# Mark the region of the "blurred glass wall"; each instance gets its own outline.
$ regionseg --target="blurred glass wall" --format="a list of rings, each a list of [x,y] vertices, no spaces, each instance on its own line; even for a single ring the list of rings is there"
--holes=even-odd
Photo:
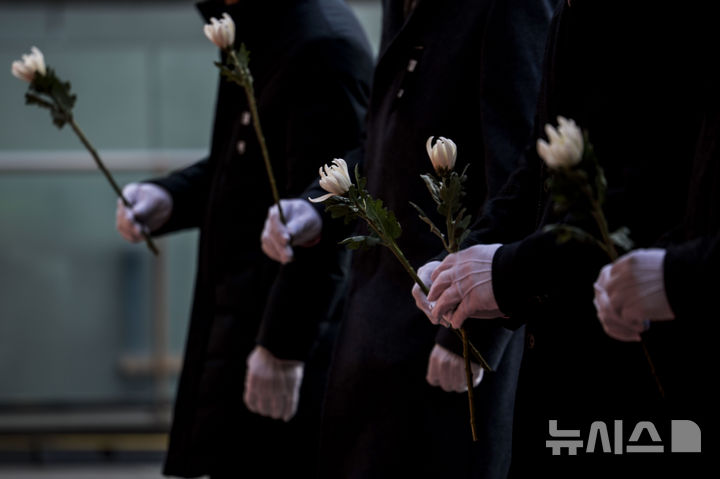
[[[78,96],[74,115],[121,185],[161,174],[199,160],[207,151],[217,80],[215,48],[203,37],[201,20],[191,0],[168,1],[0,2],[0,63],[7,73],[0,75],[0,448],[3,435],[25,430],[61,429],[68,424],[133,428],[166,429],[185,338],[195,271],[196,232],[183,232],[157,241],[162,253],[156,258],[142,244],[128,245],[114,229],[115,195],[71,130],[53,127],[48,111],[23,104],[27,85],[10,75],[10,64],[35,45],[43,51],[47,62]],[[351,1],[377,52],[380,16],[380,1]],[[118,411],[135,411],[135,416],[118,416]]]

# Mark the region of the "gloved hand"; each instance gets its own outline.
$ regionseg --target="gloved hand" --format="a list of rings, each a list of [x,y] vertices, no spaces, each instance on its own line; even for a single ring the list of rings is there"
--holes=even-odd
[[[149,233],[161,227],[168,219],[172,211],[173,204],[171,195],[163,188],[151,183],[130,183],[123,188],[123,195],[131,205],[131,209],[126,208],[118,197],[116,212],[116,228],[125,239],[131,242],[138,242],[143,240],[142,231],[144,230]]]
[[[282,420],[287,422],[296,414],[305,364],[300,361],[279,359],[262,346],[256,346],[247,358],[247,368],[245,380],[244,401],[249,410],[260,415]]]
[[[467,391],[467,383],[464,358],[436,344],[430,354],[426,379],[429,384],[433,386],[438,386],[447,392],[462,392]],[[484,375],[484,371],[481,366],[471,361],[471,368],[473,376],[473,387],[479,385]]]
[[[428,301],[427,297],[421,288],[415,283],[412,289],[412,294],[415,299],[416,306],[429,318],[431,322],[436,323],[431,315],[435,304]],[[417,275],[429,289],[432,285],[431,275],[441,263],[440,261],[430,261],[417,270]],[[439,324],[449,327],[450,323],[442,316],[439,320]]]
[[[598,313],[598,317],[604,329],[609,336],[622,341],[641,341],[640,335],[649,325],[649,321],[674,319],[674,315],[668,302],[664,285],[664,273],[663,264],[666,251],[662,249],[639,249],[624,255],[614,262],[603,267],[594,285],[595,291],[594,303]]]
[[[322,219],[313,206],[307,201],[303,199],[292,199],[288,200],[280,200],[281,205],[287,224],[283,225],[280,219],[277,205],[270,206],[261,236],[262,249],[268,257],[283,264],[292,261],[294,255],[291,245],[306,247],[312,246],[319,241],[322,228]]]
[[[432,284],[427,299],[431,303],[435,302],[430,318],[434,324],[443,324],[442,318],[446,320],[455,328],[460,328],[467,317],[472,317],[489,319],[504,316],[497,305],[492,288],[492,262],[494,254],[501,244],[484,245],[480,244],[447,256],[431,275]]]

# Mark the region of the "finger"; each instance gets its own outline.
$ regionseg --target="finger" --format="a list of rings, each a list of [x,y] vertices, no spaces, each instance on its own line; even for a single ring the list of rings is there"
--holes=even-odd
[[[129,183],[124,187],[122,191],[122,195],[131,205],[137,201],[137,197],[139,190],[139,183]]]
[[[427,263],[418,269],[417,274],[423,283],[428,287],[432,286],[432,274],[437,268],[441,263],[438,261],[432,261]]]
[[[459,393],[463,392],[467,390],[467,379],[464,368],[464,360],[456,361],[454,356],[453,360],[447,361],[448,365],[448,369],[447,378],[448,378],[447,391]]]
[[[448,316],[449,318],[453,310],[455,310],[460,303],[461,299],[458,289],[454,284],[446,289],[435,302],[432,312],[433,318],[439,323],[441,318]],[[432,300],[432,297],[427,299]]]
[[[289,245],[291,236],[287,228],[282,223],[277,212],[277,208],[276,205],[269,215],[266,221],[269,241],[273,242],[277,250],[283,248],[288,245]]]
[[[278,247],[277,243],[273,242],[268,236],[267,240],[263,232],[263,236],[261,238],[261,248],[264,253],[269,257],[274,260],[283,264],[287,263],[288,261],[292,259],[292,248],[287,248],[291,251],[289,257],[286,250]]]
[[[439,274],[436,277],[434,273],[438,271],[437,268],[433,274],[433,281],[427,296],[429,301],[436,301],[441,294],[449,287],[453,284],[454,274],[452,271],[444,271]]]
[[[451,269],[455,264],[457,258],[457,254],[449,254],[435,269],[431,275],[431,281],[435,282],[437,277],[442,273],[449,269]]]
[[[289,422],[295,415],[297,411],[298,401],[299,403],[299,397],[295,396],[289,400],[285,415],[282,419],[286,422]]]
[[[286,399],[284,394],[278,394],[277,392],[271,396],[270,400],[271,406],[270,416],[274,419],[284,419],[286,411]]]
[[[629,268],[630,264],[627,259],[622,258],[610,266],[607,271],[607,278],[604,287],[613,305],[617,308],[619,303],[628,292],[628,289],[634,287],[634,276]]]
[[[466,319],[469,317],[467,303],[468,305],[468,297],[466,296],[458,305],[456,309],[452,313],[449,318],[449,322],[453,328],[458,329],[462,326]]]
[[[430,385],[435,387],[439,386],[439,377],[438,366],[437,361],[433,354],[431,354],[428,364],[428,369],[426,377],[426,380]]]
[[[258,397],[252,389],[246,387],[245,392],[243,398],[246,406],[248,410],[254,413],[259,413],[258,406]]]
[[[273,399],[272,395],[268,394],[266,389],[262,389],[262,394],[260,394],[257,403],[258,409],[258,413],[264,416],[269,417],[273,417],[274,408]]]
[[[437,384],[443,391],[450,392],[448,388],[447,380],[448,370],[447,366],[447,362],[443,360],[438,360],[438,365],[436,373],[437,375],[436,380]]]
[[[431,304],[427,299],[427,297],[420,287],[416,283],[412,289],[412,295],[415,300],[416,307],[422,311],[433,324],[437,324],[434,320],[432,316],[432,308]]]
[[[288,238],[295,238],[299,241],[302,241],[304,239],[302,236],[305,219],[300,215],[293,215],[286,218],[287,222],[284,227],[286,231]],[[288,213],[286,209],[286,214]]]
[[[291,244],[291,237],[276,215],[276,217],[267,219],[270,223],[267,229],[267,234],[263,231],[263,245],[267,244],[268,250],[273,251],[273,259],[285,264],[293,260],[294,254]]]
[[[294,382],[291,375],[285,375],[280,381],[283,385],[281,390],[280,388],[281,393],[277,394],[278,398],[278,402],[280,406],[278,412],[278,418],[286,422],[291,418],[292,407],[294,388]]]
[[[471,363],[473,372],[473,387],[477,387],[481,382],[484,376],[484,369],[475,363]]]
[[[620,322],[619,310],[616,310],[610,299],[610,296],[600,283],[595,283],[594,289],[595,293],[593,303],[596,309],[598,318],[602,323],[606,323],[608,321]]]
[[[118,231],[126,240],[134,243],[142,240],[142,235],[138,224],[134,220],[130,211],[123,207],[122,210],[117,212],[116,219],[116,226]]]
[[[621,323],[610,322],[605,325],[605,330],[608,335],[614,339],[621,341],[628,342],[637,342],[641,340],[639,332],[632,328],[629,328]]]
[[[157,203],[156,198],[152,197],[148,195],[138,195],[137,200],[134,204],[133,202],[131,208],[133,216],[137,222],[145,222],[152,215],[154,211],[157,207]]]
[[[638,332],[634,330],[623,320],[617,314],[609,303],[608,296],[604,293],[599,293],[594,300],[594,303],[598,312],[598,318],[605,332],[614,339],[622,341],[635,341],[639,340],[639,336]]]

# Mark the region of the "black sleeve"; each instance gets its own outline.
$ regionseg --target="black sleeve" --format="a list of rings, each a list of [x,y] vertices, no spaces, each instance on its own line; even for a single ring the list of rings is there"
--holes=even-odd
[[[717,302],[716,295],[720,288],[720,234],[697,238],[682,244],[668,247],[664,263],[665,286],[668,300],[673,311],[677,317],[690,319],[707,317],[708,313],[717,309]]]
[[[287,171],[286,192],[306,198],[315,194],[306,189],[310,178],[317,178],[317,168],[359,146],[367,102],[372,65],[371,54],[353,50],[352,45],[341,42],[318,44],[308,50],[309,57],[300,62],[302,74],[293,79],[293,89],[297,89],[289,108],[291,117],[287,126],[285,159]],[[256,340],[279,358],[304,360],[310,351],[320,322],[329,320],[343,290],[348,254],[343,246],[338,245],[336,235],[328,233],[327,227],[338,221],[324,218],[325,229],[321,242],[312,248],[295,247],[295,261],[281,267],[270,292],[263,318]],[[354,64],[346,63],[353,58],[360,61]]]
[[[192,165],[163,177],[146,181],[155,184],[167,190],[171,195],[173,202],[171,215],[167,222],[152,234],[160,235],[183,229],[200,226],[208,201],[212,172],[210,160],[207,158]]]
[[[494,2],[488,20],[481,59],[485,73],[478,87],[482,93],[481,130],[485,140],[485,172],[489,198],[497,198],[486,204],[486,214],[472,227],[475,231],[465,243],[465,247],[479,243],[492,243],[518,237],[532,230],[534,223],[533,182],[538,173],[531,168],[515,168],[531,138],[534,117],[541,77],[543,53],[555,1],[510,0]],[[492,367],[496,367],[513,333],[498,322],[469,321],[470,339]],[[435,342],[456,353],[461,352],[461,345],[455,334],[445,328],[439,328]]]

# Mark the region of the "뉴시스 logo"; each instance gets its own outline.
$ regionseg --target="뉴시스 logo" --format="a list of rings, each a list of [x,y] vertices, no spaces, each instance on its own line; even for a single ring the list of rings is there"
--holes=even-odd
[[[558,420],[549,420],[548,428],[551,439],[546,441],[546,447],[550,449],[553,456],[562,455],[564,450],[570,455],[578,455],[578,450],[585,453],[612,453],[619,455],[626,453],[701,453],[701,431],[698,425],[690,420],[672,420],[670,426],[670,442],[663,441],[654,424],[649,421],[640,421],[635,424],[626,444],[623,444],[623,435],[624,425],[622,420],[614,420],[610,430],[604,421],[596,421],[591,424],[587,434],[587,442],[583,441],[580,429],[574,429],[562,430],[558,429]],[[651,444],[647,444],[646,439],[649,435]],[[669,452],[665,449],[669,444]]]

